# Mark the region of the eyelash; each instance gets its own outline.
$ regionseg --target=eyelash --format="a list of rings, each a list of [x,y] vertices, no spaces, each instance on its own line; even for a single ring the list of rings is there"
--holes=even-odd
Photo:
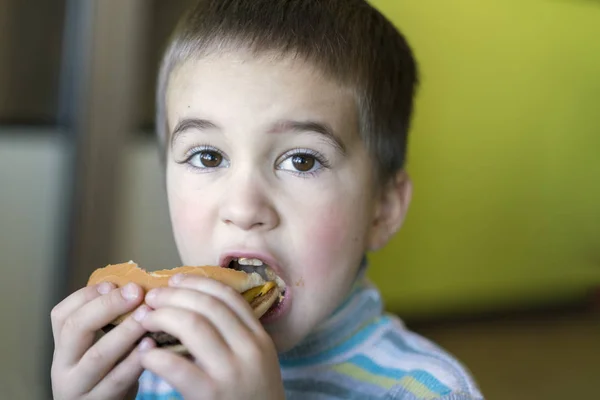
[[[185,159],[183,162],[187,162],[194,156],[199,153],[203,151],[209,151],[217,153],[223,157],[225,158],[225,154],[220,150],[212,146],[208,145],[198,145],[186,152]]]
[[[309,155],[315,158],[315,159],[322,167],[314,171],[307,172],[291,171],[287,171],[298,177],[307,178],[315,176],[320,173],[322,169],[329,169],[331,166],[328,160],[319,152],[314,150],[303,148],[295,148],[288,151],[278,158],[277,165],[281,164],[285,160],[291,157],[299,155]]]
[[[320,169],[329,169],[331,166],[328,160],[320,152],[305,148],[295,148],[288,151],[278,158],[276,164],[279,165],[288,158],[299,155],[309,155],[315,158],[315,159],[322,167],[314,171],[309,172],[287,171],[297,176],[305,178],[315,176],[322,171]],[[209,168],[204,169],[195,167],[188,162],[199,153],[205,151],[210,151],[219,154],[223,159],[227,159],[225,153],[215,147],[205,144],[194,147],[187,151],[184,160],[176,162],[179,164],[186,164],[186,167],[194,172],[203,173],[209,172],[213,169]]]
[[[205,144],[199,145],[194,147],[187,151],[185,155],[183,160],[176,163],[181,164],[185,164],[187,168],[193,172],[198,173],[206,173],[211,172],[212,168],[206,168],[206,169],[194,167],[194,166],[190,164],[190,160],[199,153],[206,151],[214,152],[220,155],[223,159],[227,159],[225,153],[218,149],[212,146]]]

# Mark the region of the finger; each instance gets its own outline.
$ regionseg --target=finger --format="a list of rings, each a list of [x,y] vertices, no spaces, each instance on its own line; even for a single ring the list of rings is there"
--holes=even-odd
[[[144,368],[140,362],[144,352],[149,351],[157,346],[151,338],[144,338],[140,343],[138,347],[132,351],[126,358],[112,369],[97,385],[90,394],[92,398],[104,399],[115,398],[123,398],[128,391],[134,386],[142,373]]]
[[[219,299],[224,303],[228,305],[249,328],[255,332],[264,330],[258,319],[255,317],[252,309],[248,303],[237,291],[217,280],[191,275],[180,275],[175,279],[171,279],[170,286],[175,287],[191,289],[205,293]]]
[[[224,339],[228,346],[233,349],[241,343],[247,343],[254,340],[254,333],[247,327],[238,314],[231,309],[227,304],[220,299],[207,293],[191,289],[173,288],[164,288],[156,289],[148,293],[146,297],[146,301],[148,305],[155,309],[166,307],[170,307],[183,309],[200,314],[211,322]]]
[[[183,398],[194,398],[199,396],[198,387],[202,388],[202,394],[203,398],[214,398],[216,393],[214,381],[212,381],[207,373],[190,361],[167,350],[159,349],[154,349],[142,354],[141,361],[142,367],[161,377],[181,394]]]
[[[115,288],[114,284],[107,282],[83,288],[71,294],[52,309],[51,314],[51,321],[54,340],[56,343],[60,335],[62,326],[67,318],[78,309],[87,303],[103,294],[108,293]]]
[[[77,365],[78,374],[85,377],[95,386],[114,366],[121,359],[132,350],[138,340],[143,336],[146,331],[139,322],[149,310],[148,306],[142,305],[135,312],[135,313],[113,329],[87,350]]]
[[[152,332],[165,332],[178,338],[181,342],[195,358],[198,363],[205,369],[210,369],[216,365],[228,363],[232,356],[231,350],[222,336],[215,326],[204,316],[195,312],[179,308],[165,307],[153,311],[147,314],[145,318],[141,323],[144,328]]]
[[[120,316],[132,310],[142,302],[142,290],[138,285],[129,284],[122,288],[116,289],[89,302],[70,315],[65,321],[62,328],[59,343],[57,362],[61,365],[71,366],[76,364],[93,343],[96,332]]]

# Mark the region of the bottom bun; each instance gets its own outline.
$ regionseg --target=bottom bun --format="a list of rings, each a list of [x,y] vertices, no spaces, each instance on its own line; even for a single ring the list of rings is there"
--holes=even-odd
[[[154,340],[158,348],[165,349],[184,356],[191,355],[186,347],[186,346],[181,343],[179,339],[165,332],[150,332],[143,336],[148,337]],[[266,293],[266,294],[255,300],[250,304],[256,317],[259,318],[263,316],[273,305],[275,305],[280,298],[280,294],[278,289],[274,287]]]
[[[249,304],[256,318],[260,318],[282,299],[281,291],[276,283],[264,281],[258,273],[248,273],[214,266],[194,267],[182,267],[170,270],[165,270],[154,272],[147,272],[134,263],[130,262],[124,264],[110,265],[95,271],[88,281],[88,285],[95,284],[106,281],[114,283],[119,288],[132,281],[138,283],[145,292],[156,287],[167,286],[169,278],[176,272],[180,272],[203,276],[218,280],[233,288],[244,297]],[[189,355],[189,352],[179,339],[165,332],[148,332],[140,340],[146,337],[152,338],[159,348],[167,349],[181,355]],[[130,312],[120,316],[102,329],[106,333],[113,329],[131,315]]]
[[[182,344],[177,344],[179,345],[173,345],[161,347],[164,349],[183,356],[191,356],[191,355],[187,348]]]
[[[135,342],[136,347],[144,338],[150,338],[156,343],[156,347],[162,349],[168,350],[181,355],[185,356],[189,356],[190,354],[186,347],[178,339],[171,335],[164,332],[148,332],[142,336],[139,340]],[[105,334],[116,328],[117,325],[110,324],[101,329]]]

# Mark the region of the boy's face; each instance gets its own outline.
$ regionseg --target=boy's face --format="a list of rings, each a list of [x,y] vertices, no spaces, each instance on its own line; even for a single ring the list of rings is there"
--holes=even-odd
[[[267,261],[287,284],[287,303],[280,318],[264,324],[280,352],[288,350],[299,342],[341,303],[356,275],[362,256],[370,244],[377,205],[375,201],[372,164],[359,134],[356,107],[352,94],[325,77],[309,64],[299,60],[254,57],[242,52],[231,52],[185,63],[173,72],[167,93],[167,112],[169,127],[167,182],[169,203],[175,238],[183,263],[187,265],[220,265],[225,257],[246,255]]]

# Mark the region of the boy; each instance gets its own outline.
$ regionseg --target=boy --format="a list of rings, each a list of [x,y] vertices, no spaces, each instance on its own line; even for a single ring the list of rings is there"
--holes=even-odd
[[[132,398],[145,399],[482,399],[477,387],[460,364],[436,346],[407,330],[397,318],[384,314],[380,293],[364,278],[366,251],[379,249],[400,229],[410,201],[412,187],[404,169],[404,157],[417,75],[411,49],[393,26],[363,0],[201,0],[181,21],[165,54],[158,85],[158,133],[166,168],[168,198],[175,239],[184,265],[223,264],[234,256],[268,264],[287,284],[284,305],[266,320],[257,321],[243,298],[217,281],[177,275],[167,287],[144,294],[134,284],[117,291],[109,284],[82,289],[55,307],[52,317],[56,346],[52,375],[56,399],[115,399]],[[147,338],[132,352],[131,347],[146,331],[164,331],[178,337],[191,352],[192,360],[159,349]],[[93,344],[93,333],[119,315],[138,307],[133,316]]]

